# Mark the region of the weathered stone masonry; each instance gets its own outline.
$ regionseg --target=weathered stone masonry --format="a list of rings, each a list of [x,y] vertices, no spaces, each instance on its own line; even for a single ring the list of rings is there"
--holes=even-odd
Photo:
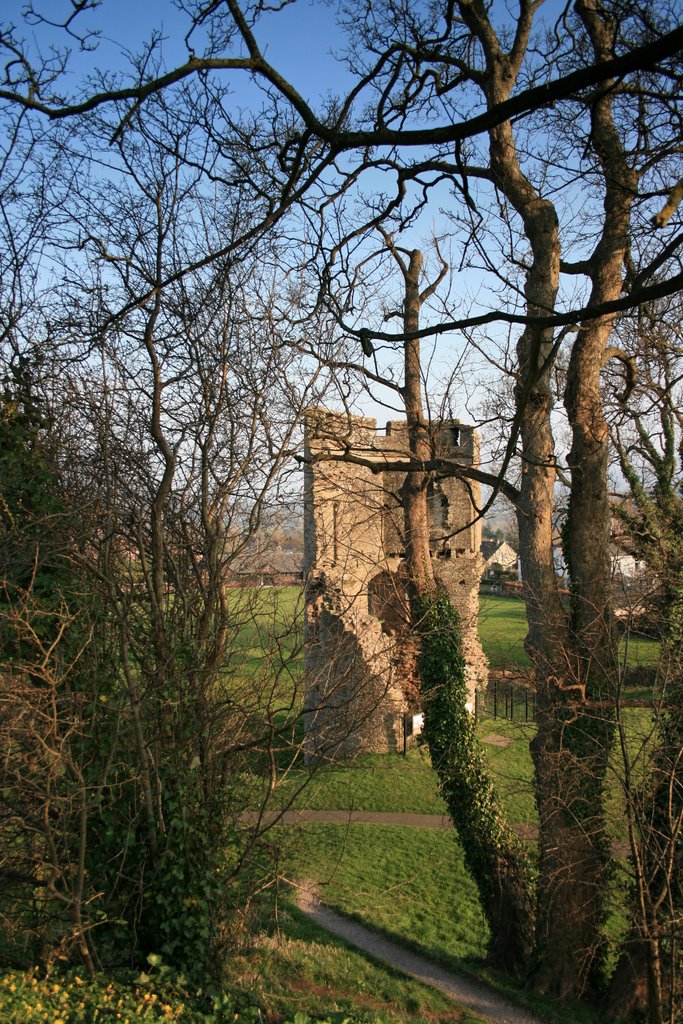
[[[362,751],[387,752],[401,748],[403,712],[418,710],[414,643],[409,636],[403,555],[403,515],[400,496],[405,475],[381,469],[383,463],[409,459],[406,423],[392,420],[378,433],[375,420],[310,409],[305,424],[306,455],[304,525],[306,596],[306,748],[309,759],[343,756]],[[484,562],[480,554],[481,526],[474,519],[474,502],[479,503],[478,485],[451,477],[434,481],[429,488],[430,533],[435,572],[461,617],[470,693],[486,681],[486,661],[477,634],[478,588]],[[473,427],[446,420],[433,429],[435,453],[465,465],[478,464],[478,439]],[[338,458],[351,455],[373,462],[373,469]]]

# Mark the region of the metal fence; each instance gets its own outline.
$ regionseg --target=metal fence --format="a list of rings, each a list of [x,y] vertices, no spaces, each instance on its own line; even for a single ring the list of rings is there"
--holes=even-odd
[[[519,721],[534,721],[536,712],[536,695],[534,691],[527,687],[516,685],[506,680],[500,680],[494,677],[486,689],[477,691],[475,697],[475,717],[483,717],[502,718]]]

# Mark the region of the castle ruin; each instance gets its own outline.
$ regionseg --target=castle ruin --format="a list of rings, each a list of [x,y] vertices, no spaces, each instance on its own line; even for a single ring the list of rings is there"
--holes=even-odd
[[[403,745],[404,715],[419,712],[415,643],[410,634],[405,575],[401,492],[405,474],[382,468],[383,464],[410,459],[406,422],[392,421],[379,431],[375,420],[316,409],[308,411],[305,424],[304,561],[306,585],[305,646],[306,696],[306,754],[310,761],[360,753],[398,751]],[[451,476],[434,478],[428,489],[431,547],[435,573],[461,617],[469,693],[486,682],[486,661],[477,634],[478,588],[484,562],[480,553],[481,527],[473,507],[479,504],[479,485]],[[473,427],[446,420],[433,427],[434,455],[468,466],[478,465],[478,437]]]

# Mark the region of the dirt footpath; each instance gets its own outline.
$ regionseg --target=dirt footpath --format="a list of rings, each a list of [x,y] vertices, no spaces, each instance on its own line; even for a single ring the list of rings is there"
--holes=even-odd
[[[427,814],[408,812],[388,812],[345,810],[322,810],[296,809],[282,812],[271,810],[266,811],[261,814],[252,811],[243,813],[239,820],[246,825],[295,825],[320,823],[331,824],[368,824],[423,828],[448,829],[453,830],[453,825],[449,815]],[[522,839],[535,840],[538,836],[538,830],[536,826],[519,823],[511,826]]]
[[[458,975],[435,963],[394,943],[375,932],[321,904],[315,892],[303,884],[298,893],[297,905],[315,923],[379,960],[422,982],[438,989],[459,1004],[492,1024],[542,1024],[541,1020],[528,1012],[513,1005],[483,984],[462,975]]]

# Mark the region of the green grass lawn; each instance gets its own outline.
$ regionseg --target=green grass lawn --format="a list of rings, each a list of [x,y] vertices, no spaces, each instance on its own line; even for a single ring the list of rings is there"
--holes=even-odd
[[[406,758],[398,754],[364,754],[338,764],[308,768],[302,767],[284,777],[280,791],[281,803],[288,798],[294,787],[300,788],[303,783],[307,783],[296,802],[296,806],[312,809],[330,809],[376,811],[418,812],[429,814],[445,814],[445,806],[437,791],[437,781],[427,754],[421,750],[411,750]]]
[[[283,806],[290,801],[293,791],[302,790],[294,803],[298,808],[373,811],[414,812],[428,814],[446,814],[446,808],[438,790],[438,781],[424,748],[411,749],[406,758],[399,754],[370,755],[366,754],[338,764],[310,768],[300,767],[287,772],[281,779],[276,794],[277,806]],[[533,723],[512,722],[487,716],[479,722],[479,732],[482,739],[493,736],[511,740],[509,747],[484,742],[484,748],[505,810],[513,821],[532,824],[537,822],[532,785],[533,772],[528,745],[534,730]]]
[[[486,977],[503,990],[509,983],[489,974],[483,964],[487,933],[474,884],[465,868],[462,850],[453,831],[358,824],[309,824],[293,827],[278,826],[272,837],[278,847],[283,881],[313,880],[323,902],[444,963]],[[345,1008],[348,991],[372,992],[373,1006],[389,1019],[425,1019],[432,1016],[418,994],[395,993],[396,977],[306,923],[285,896],[279,911],[282,943],[276,943],[269,929],[262,932],[245,966],[247,980],[253,970],[268,991],[273,1007],[286,1006],[293,995],[307,1011],[322,986],[327,986],[331,1008]],[[445,807],[425,749],[417,748],[407,754],[361,755],[343,763],[310,769],[297,764],[281,772],[274,798],[276,807],[293,803],[298,808],[445,814]],[[534,722],[513,721],[482,714],[477,725],[501,801],[512,823],[537,824],[529,743],[535,732]],[[284,635],[287,619],[301,613],[300,591],[293,589],[260,593],[257,619],[243,635],[255,678],[266,675],[274,657],[285,651],[294,667],[282,692],[291,694],[301,683],[299,650],[280,639],[272,643],[273,627]],[[481,599],[480,636],[492,668],[524,668],[530,665],[523,648],[527,628],[524,602],[510,597],[486,596]],[[651,665],[657,658],[657,644],[632,637],[623,649],[629,665]],[[624,838],[623,800],[615,780],[609,803],[610,831],[614,838]],[[549,1019],[568,1021],[593,1019],[582,1010],[535,1002],[535,1009]],[[627,713],[630,748],[637,752],[649,712],[636,709]],[[624,926],[615,882],[614,931]]]
[[[529,666],[530,662],[524,650],[523,645],[527,630],[525,602],[518,598],[494,595],[480,595],[479,629],[482,645],[492,668],[521,668]],[[655,641],[638,635],[630,635],[622,640],[621,653],[626,665],[631,668],[640,667],[650,668],[656,666],[659,656],[659,644]]]
[[[281,847],[285,877],[297,882],[313,882],[324,903],[455,971],[468,973],[488,982],[515,1002],[527,1006],[542,1019],[569,1024],[601,1020],[585,1008],[559,1004],[552,1000],[530,997],[484,965],[488,929],[479,906],[476,888],[465,867],[462,850],[453,831],[365,824],[343,825],[310,824],[281,829],[287,836]],[[287,936],[291,924],[284,923]]]
[[[290,830],[287,866],[293,878],[313,880],[323,902],[345,913],[354,915],[375,928],[402,937],[428,955],[460,961],[481,958],[486,951],[487,929],[478,901],[475,887],[465,868],[461,849],[451,831],[356,824],[352,825],[308,825]]]
[[[304,597],[302,587],[291,586],[282,588],[269,587],[257,588],[238,588],[229,592],[229,602],[235,638],[232,647],[232,657],[229,673],[241,678],[248,678],[262,674],[282,674],[283,668],[297,677],[301,675],[303,658],[303,617]]]
[[[347,1012],[364,1013],[389,1024],[402,1024],[406,1022],[441,1024],[479,1024],[481,1019],[454,1004],[439,992],[378,963],[311,922],[285,901],[278,906],[278,927],[274,930],[272,923],[257,930],[248,950],[233,957],[231,963],[232,984],[247,1002],[262,1006],[269,1021],[300,1012],[312,1015],[324,1012]]]
[[[476,888],[465,868],[461,847],[452,831],[352,824],[348,825],[306,825],[283,829],[283,873],[291,880],[312,879],[325,903],[448,965],[479,974],[505,990],[508,982],[489,974],[483,964],[487,932],[477,899]],[[283,780],[281,795],[283,799],[309,775],[310,783],[298,796],[295,806],[316,809],[396,811],[444,814],[445,808],[425,750],[412,749],[406,758],[396,754],[359,756],[347,762],[311,770],[297,768]],[[529,743],[535,732],[535,724],[483,715],[477,726],[502,804],[512,822],[537,824]],[[522,667],[529,664],[522,647],[527,625],[523,603],[516,599],[496,596],[483,598],[480,625],[484,648],[493,667]],[[590,1012],[538,1001],[531,1005],[550,1020],[592,1020]],[[626,713],[630,747],[637,751],[649,712],[639,708]],[[610,802],[610,833],[616,838],[624,838],[623,800],[615,783]],[[656,644],[630,640],[628,663],[646,663],[656,657]],[[624,925],[616,881],[613,926],[615,933]],[[617,880],[623,897],[625,876]]]
[[[288,806],[293,798],[295,808],[409,812],[444,814],[446,810],[425,749],[411,749],[406,758],[398,754],[362,755],[341,763],[309,769],[286,754],[282,757],[283,768],[273,798],[273,806]],[[478,728],[501,802],[510,820],[515,823],[537,825],[538,821],[533,791],[533,769],[528,745],[535,732],[534,722],[511,722],[501,717],[494,719],[489,714],[480,716]],[[482,599],[481,630],[483,643],[492,665],[522,665],[526,658],[522,648],[526,627],[524,603],[515,598],[493,596]],[[624,719],[630,753],[633,758],[635,776],[644,777],[648,768],[647,739],[651,729],[651,714],[645,709],[626,709]],[[300,590],[289,588],[281,594],[274,590],[261,592],[263,622],[284,621],[299,604]],[[623,797],[618,780],[621,773],[620,752],[616,747],[608,811],[610,834],[617,839],[626,838]],[[627,652],[629,660],[646,662],[656,657],[657,645],[650,641],[631,638]]]
[[[526,612],[524,602],[516,598],[493,595],[480,595],[479,630],[482,646],[491,666],[500,668],[527,667],[530,663],[523,646],[527,630]]]
[[[244,1005],[259,1004],[269,1019],[336,1011],[365,1012],[392,1024],[423,1021],[468,1024],[476,1020],[437,993],[378,964],[312,925],[295,909],[290,883],[310,879],[325,903],[441,962],[487,979],[520,1002],[526,998],[484,967],[487,927],[479,906],[475,885],[466,870],[462,851],[454,831],[364,824],[336,825],[309,824],[275,828],[269,837],[278,850],[280,881],[277,893],[272,888],[263,899],[245,950],[231,958],[231,983]],[[265,713],[276,726],[297,721],[303,698],[301,631],[302,590],[294,588],[236,591],[231,599],[239,639],[228,685],[240,689],[256,717]],[[407,754],[363,755],[343,763],[311,769],[301,766],[301,759],[283,755],[273,804],[316,809],[446,813],[426,751],[416,747]],[[535,724],[482,715],[477,726],[502,804],[513,823],[537,824],[529,743]],[[522,646],[527,626],[523,601],[493,595],[482,599],[480,625],[483,645],[492,667],[523,667],[529,664]],[[651,720],[648,710],[632,709],[626,714],[629,747],[637,756],[637,772],[646,771],[647,757],[641,748]],[[585,1010],[526,1000],[539,1015],[562,1022],[595,1020]],[[656,643],[631,639],[628,649],[628,664],[651,664],[658,654]],[[624,830],[623,801],[615,781],[609,807],[611,834],[621,839]],[[253,778],[255,801],[262,795],[264,782],[255,764]],[[623,916],[615,899],[614,928],[623,927]],[[292,752],[300,736],[300,722],[292,737]]]

